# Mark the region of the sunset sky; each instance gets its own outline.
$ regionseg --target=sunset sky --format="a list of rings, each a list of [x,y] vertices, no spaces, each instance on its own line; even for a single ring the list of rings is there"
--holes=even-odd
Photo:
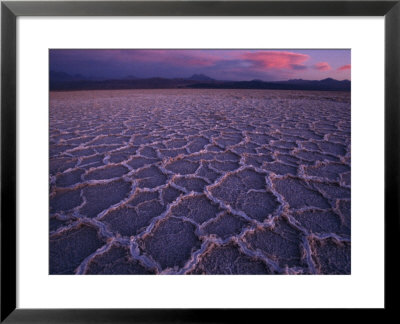
[[[265,81],[273,81],[293,79],[321,80],[329,77],[340,80],[351,79],[351,50],[293,50],[289,49],[269,50],[144,50],[81,50],[51,49],[50,54],[50,70],[72,74],[80,74],[86,77],[95,78],[123,78],[130,75],[140,78],[158,77],[173,78],[182,78],[189,77],[194,74],[204,74],[212,78],[220,80],[248,80],[259,79]]]

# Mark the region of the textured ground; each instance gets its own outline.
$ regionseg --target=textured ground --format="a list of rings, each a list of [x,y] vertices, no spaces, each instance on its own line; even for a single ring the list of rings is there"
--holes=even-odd
[[[50,274],[57,274],[289,274],[350,274],[350,94],[337,92],[281,91],[261,90],[126,90],[122,91],[91,91],[50,93]]]

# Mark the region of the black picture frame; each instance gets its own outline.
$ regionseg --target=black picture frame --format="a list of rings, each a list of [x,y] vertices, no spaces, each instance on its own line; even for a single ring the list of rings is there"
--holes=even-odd
[[[399,219],[400,201],[399,188],[400,174],[399,169],[400,145],[399,141],[400,115],[400,0],[390,1],[295,1],[290,1],[100,1],[83,2],[69,1],[2,1],[1,6],[1,318],[1,322],[10,323],[131,323],[157,323],[234,322],[244,315],[249,319],[263,318],[267,320],[265,312],[269,309],[260,310],[228,309],[201,310],[187,309],[25,309],[16,308],[17,293],[16,288],[16,176],[16,136],[17,132],[16,117],[16,19],[20,16],[385,16],[385,22],[385,306],[384,311],[396,311],[395,292],[399,282],[394,263],[398,255],[397,249],[400,223]]]

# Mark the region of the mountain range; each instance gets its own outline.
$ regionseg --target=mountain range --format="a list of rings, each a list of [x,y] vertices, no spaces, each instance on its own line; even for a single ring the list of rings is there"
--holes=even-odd
[[[50,71],[49,79],[50,91],[84,90],[126,89],[167,89],[180,88],[203,89],[255,89],[310,90],[339,91],[350,91],[352,83],[348,80],[339,81],[331,78],[327,78],[322,80],[313,80],[293,79],[285,81],[264,81],[260,80],[242,81],[236,81],[216,80],[203,74],[194,74],[187,78],[163,78],[159,77],[145,78],[140,78],[131,75],[118,79],[98,79],[86,77],[79,74],[70,75],[64,72]]]

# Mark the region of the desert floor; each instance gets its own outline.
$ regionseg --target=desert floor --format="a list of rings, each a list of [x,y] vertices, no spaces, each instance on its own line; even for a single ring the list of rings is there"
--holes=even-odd
[[[50,274],[350,274],[350,93],[330,92],[256,90],[174,90],[138,90],[50,92],[50,253]]]

